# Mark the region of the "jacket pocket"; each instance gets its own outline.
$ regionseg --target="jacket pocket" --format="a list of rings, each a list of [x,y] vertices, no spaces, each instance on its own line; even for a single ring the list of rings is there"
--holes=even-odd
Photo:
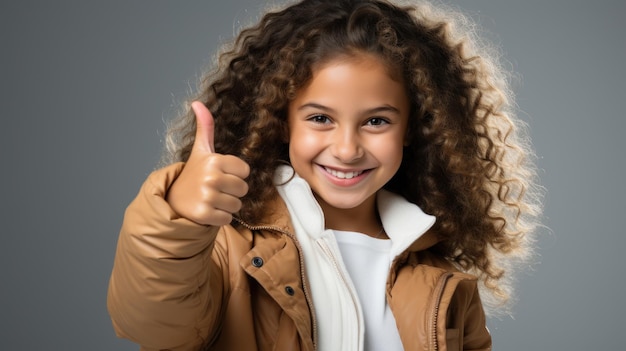
[[[278,331],[275,343],[272,350],[297,350],[301,349],[299,342],[297,330],[293,321],[287,314],[283,312],[280,317]]]
[[[447,350],[450,351],[462,351],[460,337],[459,329],[447,329],[446,332],[446,342]]]

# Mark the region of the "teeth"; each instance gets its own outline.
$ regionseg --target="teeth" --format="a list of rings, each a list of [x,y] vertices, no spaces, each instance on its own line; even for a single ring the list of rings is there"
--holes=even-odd
[[[343,179],[351,179],[363,173],[365,171],[347,172],[343,172],[334,170],[327,167],[325,167],[325,170],[332,175],[338,178]]]

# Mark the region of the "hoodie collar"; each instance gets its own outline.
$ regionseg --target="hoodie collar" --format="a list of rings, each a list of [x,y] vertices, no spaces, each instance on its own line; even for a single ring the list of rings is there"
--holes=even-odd
[[[425,213],[416,205],[406,200],[400,195],[382,189],[377,192],[377,204],[379,213],[384,229],[392,243],[391,254],[395,256],[410,248],[412,250],[424,249],[435,244],[438,240],[435,234],[427,231],[435,224],[435,217]],[[325,228],[323,211],[316,200],[308,183],[294,172],[293,168],[286,166],[280,166],[275,173],[274,182],[284,202],[289,204],[294,211],[291,215],[296,216],[302,224],[306,232],[315,239],[325,235]],[[274,209],[278,210],[269,218],[274,225],[289,226],[289,224],[275,217],[284,211],[278,208],[285,209],[284,203]]]

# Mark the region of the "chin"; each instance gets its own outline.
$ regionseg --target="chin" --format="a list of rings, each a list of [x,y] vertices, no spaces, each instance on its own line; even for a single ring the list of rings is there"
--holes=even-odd
[[[333,198],[321,197],[322,201],[323,201],[328,205],[338,209],[348,210],[358,207],[364,203],[366,199],[361,198],[355,199],[350,199],[345,197],[337,198],[335,195]]]

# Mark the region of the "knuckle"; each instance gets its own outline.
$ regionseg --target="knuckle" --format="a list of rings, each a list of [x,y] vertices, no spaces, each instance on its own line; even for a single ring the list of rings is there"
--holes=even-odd
[[[244,161],[244,165],[243,169],[244,173],[244,178],[248,177],[249,176],[251,171],[250,166],[246,163]]]
[[[240,197],[241,197],[245,196],[248,192],[249,191],[249,187],[248,183],[244,182],[241,188],[241,190]]]
[[[236,212],[240,210],[241,209],[243,204],[241,200],[237,198],[236,199],[234,207],[234,211],[231,212]]]
[[[224,211],[220,221],[220,225],[226,225],[232,222],[232,218],[233,218],[232,214],[225,212]]]

